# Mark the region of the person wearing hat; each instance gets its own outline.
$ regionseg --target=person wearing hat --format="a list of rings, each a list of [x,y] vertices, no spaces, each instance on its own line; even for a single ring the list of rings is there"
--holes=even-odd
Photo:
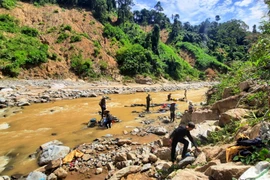
[[[200,152],[200,151],[194,141],[192,135],[191,137],[190,131],[194,129],[195,128],[195,124],[193,122],[189,122],[187,126],[179,126],[178,128],[174,130],[170,136],[171,142],[171,161],[174,163],[176,159],[175,158],[175,153],[176,147],[178,142],[182,143],[184,145],[182,153],[182,158],[183,160],[186,156],[187,151],[189,143],[190,142],[185,139],[186,135],[188,138],[192,143],[195,146],[196,150]]]
[[[101,120],[103,118],[104,112],[106,109],[106,100],[105,96],[102,96],[102,98],[99,103],[99,105],[101,108]]]
[[[104,125],[107,129],[110,128],[111,128],[112,121],[113,119],[112,115],[111,115],[109,110],[104,110]]]

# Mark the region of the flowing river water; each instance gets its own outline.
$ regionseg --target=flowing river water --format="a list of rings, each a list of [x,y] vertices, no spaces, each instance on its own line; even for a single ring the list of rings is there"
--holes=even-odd
[[[1,157],[6,156],[10,158],[5,170],[0,174],[4,175],[21,174],[27,174],[38,167],[36,158],[30,159],[29,155],[33,154],[42,144],[56,139],[64,143],[64,145],[73,148],[79,144],[88,143],[97,138],[107,134],[118,135],[122,134],[124,130],[130,131],[137,126],[141,126],[141,120],[136,113],[131,112],[136,111],[142,112],[146,108],[141,106],[134,107],[130,107],[131,104],[145,104],[146,93],[137,93],[135,94],[117,94],[109,95],[110,100],[107,100],[107,108],[112,112],[110,113],[123,121],[119,123],[114,123],[111,129],[102,129],[98,127],[90,128],[86,125],[91,118],[101,119],[98,113],[100,109],[98,104],[101,97],[89,98],[83,98],[72,100],[64,100],[41,104],[34,104],[30,106],[24,107],[22,111],[9,117],[0,118],[0,124],[6,123],[11,126],[7,129],[0,129],[0,161],[6,161]],[[190,89],[187,94],[188,99],[197,104],[205,100],[205,93],[208,88],[202,88],[198,89]],[[167,96],[170,92],[151,92],[152,103],[167,103]],[[177,101],[178,111],[182,112],[187,109],[187,102]],[[182,98],[184,93],[183,90],[171,92],[172,98]],[[157,116],[169,116],[169,112],[165,113],[152,113],[146,118],[154,118]],[[160,107],[150,108],[152,112],[156,111]],[[153,140],[149,135],[149,142]]]

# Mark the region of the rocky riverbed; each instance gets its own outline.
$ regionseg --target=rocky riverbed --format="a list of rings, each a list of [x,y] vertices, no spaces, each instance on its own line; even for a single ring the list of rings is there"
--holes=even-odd
[[[205,146],[202,148],[203,152],[199,154],[193,154],[183,162],[179,160],[177,166],[172,166],[170,159],[170,145],[168,139],[170,133],[179,123],[169,123],[168,117],[161,117],[149,122],[147,118],[141,117],[142,126],[131,129],[122,129],[122,134],[117,136],[108,135],[96,139],[92,142],[81,144],[75,147],[70,147],[64,146],[62,142],[56,141],[42,144],[37,152],[33,156],[41,167],[37,169],[28,175],[24,175],[16,174],[11,177],[5,176],[5,178],[34,180],[35,179],[106,179],[114,180],[147,179],[194,179],[208,180],[210,176],[213,179],[230,179],[239,177],[251,166],[226,161],[226,148],[234,144],[228,144],[220,146]],[[80,98],[85,97],[94,97],[105,94],[130,94],[138,92],[149,92],[172,91],[186,89],[196,89],[204,87],[210,87],[217,82],[205,82],[183,83],[176,84],[166,83],[149,85],[129,84],[122,85],[118,83],[104,82],[91,83],[67,81],[46,81],[29,80],[25,81],[15,82],[4,81],[1,85],[1,101],[5,110],[8,107],[21,107],[35,103],[42,103],[59,100]],[[219,125],[226,123],[225,118],[244,117],[246,112],[235,108],[240,97],[233,96],[225,99],[214,104],[211,110],[199,110],[190,114],[184,114],[182,120],[193,120],[199,128],[192,132],[192,135],[198,138],[198,135],[207,136],[209,131],[220,131]],[[263,136],[259,133],[270,124],[260,124],[253,128],[242,129],[241,132],[247,133],[250,137]],[[225,116],[219,116],[218,112],[224,112]],[[228,109],[234,109],[231,115]],[[181,146],[177,147],[180,151]],[[145,114],[146,117],[150,114]],[[54,152],[57,154],[50,154]]]
[[[86,97],[96,97],[100,95],[113,94],[129,94],[139,92],[150,92],[169,91],[173,91],[185,89],[196,89],[204,87],[210,87],[218,82],[203,82],[169,83],[162,83],[146,85],[138,84],[122,84],[115,82],[94,82],[90,83],[82,81],[60,80],[0,80],[0,108],[13,107],[17,107],[28,106],[34,103],[44,103],[58,100],[69,99],[81,98]],[[9,114],[1,113],[0,116],[1,117],[8,115]]]

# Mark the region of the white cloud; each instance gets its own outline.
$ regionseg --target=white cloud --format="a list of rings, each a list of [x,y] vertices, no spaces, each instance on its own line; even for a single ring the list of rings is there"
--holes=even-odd
[[[266,20],[267,10],[266,6],[265,4],[261,2],[262,3],[257,3],[253,6],[248,9],[248,12],[250,13],[245,12],[247,13],[238,14],[240,15],[239,19],[243,20],[245,23],[249,25],[249,29],[252,30],[252,27],[254,24],[258,27],[263,19]]]
[[[258,27],[262,16],[266,13],[267,7],[262,0],[180,0],[159,0],[162,6],[164,10],[163,12],[170,18],[172,14],[180,14],[180,21],[185,22],[189,22],[193,25],[198,24],[208,18],[214,20],[216,15],[219,15],[221,18],[221,22],[227,21],[231,19],[238,19],[242,20],[247,23],[251,29],[255,23]],[[146,1],[142,0],[135,0],[134,2],[137,7],[132,9],[140,10],[144,8],[149,10],[153,8],[158,1],[158,0],[150,0]]]
[[[134,10],[141,10],[145,8],[146,9],[150,9],[151,7],[146,3],[139,0],[140,1],[133,0],[135,1],[133,1],[135,5],[131,8]]]
[[[245,7],[249,6],[252,2],[253,3],[254,0],[243,0],[241,1],[235,2],[235,4],[236,6]]]

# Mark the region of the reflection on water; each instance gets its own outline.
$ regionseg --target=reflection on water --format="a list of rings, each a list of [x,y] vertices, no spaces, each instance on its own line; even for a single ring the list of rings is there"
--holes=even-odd
[[[40,145],[49,141],[56,139],[63,142],[63,144],[72,148],[80,144],[90,142],[94,139],[109,134],[117,135],[122,134],[123,130],[129,131],[140,124],[140,120],[137,113],[130,113],[133,111],[144,111],[145,107],[130,107],[131,104],[145,104],[146,93],[137,93],[135,94],[109,95],[111,100],[107,100],[107,108],[111,110],[111,114],[119,118],[123,122],[113,124],[112,129],[102,129],[97,127],[91,128],[87,128],[86,125],[91,118],[95,118],[100,119],[98,112],[100,110],[98,104],[101,97],[59,101],[43,104],[34,104],[28,107],[25,107],[21,113],[5,118],[0,118],[0,124],[8,123],[10,127],[7,129],[0,129],[0,160],[3,161],[2,157],[7,155],[12,158],[8,165],[9,169],[2,172],[1,174],[11,175],[17,173],[26,174],[38,167],[36,159],[30,159],[29,155],[33,154]],[[204,101],[204,94],[207,89],[205,88],[198,90],[191,90],[188,92],[188,96],[194,103]],[[154,93],[150,93],[154,103],[166,103],[167,95],[170,92],[158,92]],[[177,102],[179,110],[177,111],[183,112],[187,107],[187,102]],[[183,91],[172,92],[172,98],[183,98]],[[152,118],[162,114],[151,114]],[[149,109],[154,112],[158,107]],[[161,115],[170,115],[168,113]]]

